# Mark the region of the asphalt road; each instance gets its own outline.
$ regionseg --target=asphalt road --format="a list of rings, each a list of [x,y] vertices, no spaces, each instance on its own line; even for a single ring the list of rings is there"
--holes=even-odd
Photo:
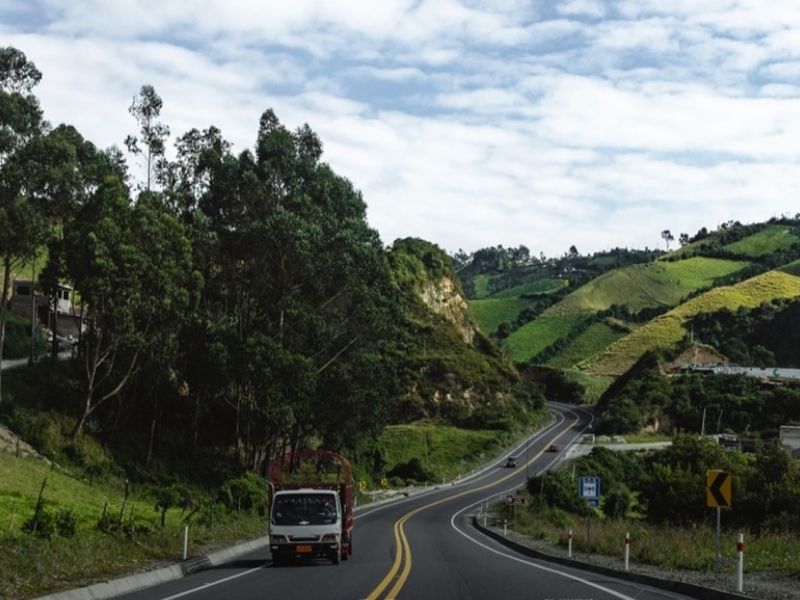
[[[587,411],[551,404],[556,421],[513,452],[519,457],[516,470],[494,465],[465,482],[358,512],[354,530],[352,559],[335,566],[326,561],[293,564],[283,567],[272,567],[267,548],[232,562],[164,585],[124,596],[128,600],[139,600],[188,598],[194,600],[229,598],[242,599],[384,599],[389,598],[446,600],[516,598],[535,600],[678,599],[687,597],[626,581],[568,568],[519,555],[477,532],[469,525],[467,517],[483,502],[508,493],[523,485],[527,472],[532,475],[551,467],[561,456],[545,450],[552,443],[558,443],[562,449],[583,432],[592,418]]]

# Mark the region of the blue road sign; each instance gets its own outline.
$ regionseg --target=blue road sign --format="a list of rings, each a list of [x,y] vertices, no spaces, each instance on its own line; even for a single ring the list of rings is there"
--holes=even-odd
[[[596,499],[600,497],[600,477],[581,477],[579,483],[579,497],[587,499]]]
[[[592,508],[597,508],[599,505],[599,499],[597,498],[589,498],[588,501],[588,506]]]

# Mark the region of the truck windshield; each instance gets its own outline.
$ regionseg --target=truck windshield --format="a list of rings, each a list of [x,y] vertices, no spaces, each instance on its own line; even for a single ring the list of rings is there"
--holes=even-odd
[[[303,494],[296,494],[279,495],[275,497],[272,509],[272,519],[275,524],[282,525],[308,525],[331,524],[335,523],[337,518],[337,509],[334,496],[330,494],[301,493]]]

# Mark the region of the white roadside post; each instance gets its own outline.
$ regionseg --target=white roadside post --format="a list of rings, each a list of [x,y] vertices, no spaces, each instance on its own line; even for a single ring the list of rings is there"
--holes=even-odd
[[[572,558],[572,540],[573,534],[572,529],[569,530],[568,539],[568,558]]]
[[[740,533],[738,537],[737,550],[738,559],[737,562],[736,587],[738,592],[743,592],[743,566],[744,558],[743,560],[744,550],[744,536]]]
[[[504,537],[507,537],[507,519],[504,519]]]
[[[184,529],[183,546],[182,559],[186,561],[188,554],[188,540],[189,528],[188,524],[185,524]]]
[[[626,572],[629,571],[630,543],[630,534],[626,532],[625,537],[624,560],[624,569]]]

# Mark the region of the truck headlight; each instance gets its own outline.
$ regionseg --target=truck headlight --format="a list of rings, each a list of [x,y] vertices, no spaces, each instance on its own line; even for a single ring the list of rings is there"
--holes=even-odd
[[[323,542],[337,542],[339,538],[338,534],[332,533],[328,533],[330,534],[324,534],[321,540]]]
[[[270,542],[274,544],[277,543],[285,543],[287,540],[286,536],[282,535],[271,535],[270,538]]]

